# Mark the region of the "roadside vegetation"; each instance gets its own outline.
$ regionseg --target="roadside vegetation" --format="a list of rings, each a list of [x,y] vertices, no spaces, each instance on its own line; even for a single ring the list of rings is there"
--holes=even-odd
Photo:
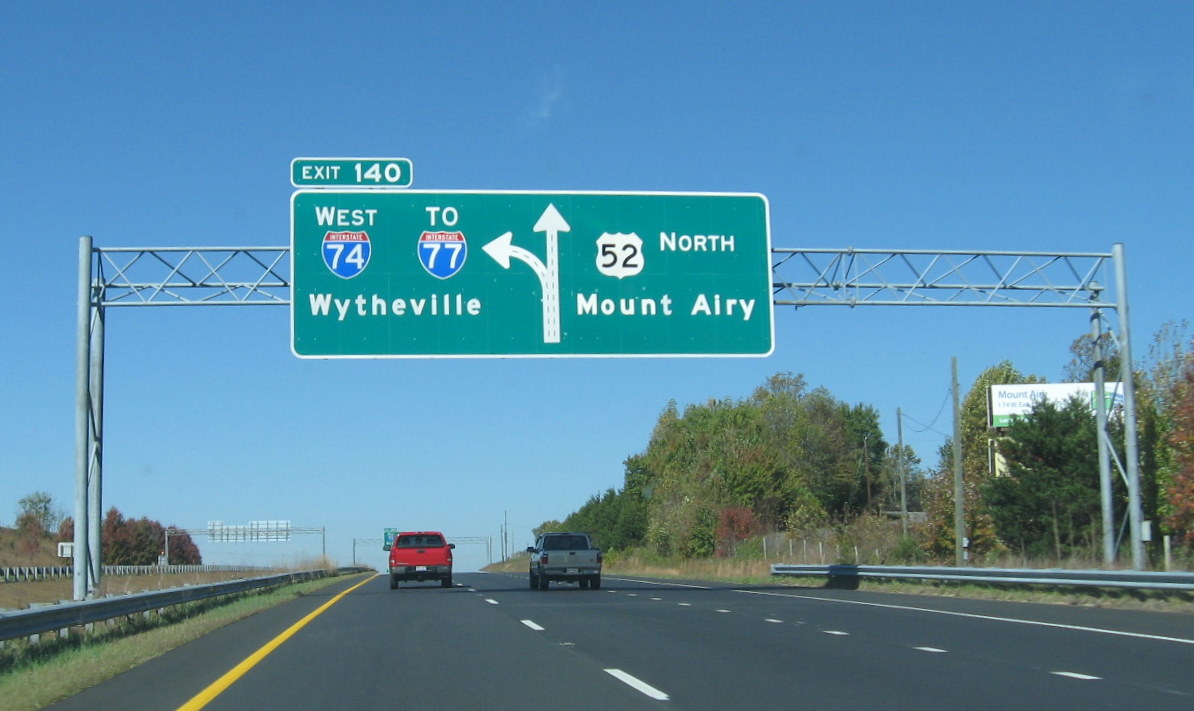
[[[0,527],[0,566],[53,566],[70,565],[71,561],[57,556],[57,542],[74,542],[74,521],[67,516],[48,493],[39,491],[23,497],[18,503],[12,528]],[[101,557],[104,565],[156,565],[164,551],[166,526],[147,517],[128,518],[115,507],[110,507],[101,525]],[[200,552],[190,535],[180,532],[169,536],[169,561],[177,565],[198,565],[203,563]]]
[[[646,449],[625,459],[623,486],[596,493],[563,520],[545,521],[532,531],[581,530],[594,534],[615,566],[619,559],[682,561],[758,560],[817,563],[902,564],[952,564],[955,560],[953,447],[961,447],[969,560],[983,566],[1100,568],[1102,533],[1095,426],[1088,402],[1038,403],[1031,414],[998,431],[988,426],[987,395],[990,385],[1046,382],[1004,360],[983,371],[964,395],[959,442],[948,440],[929,464],[910,448],[891,444],[872,405],[840,402],[827,389],[811,387],[800,374],[777,373],[747,397],[663,408]],[[1155,338],[1147,360],[1135,373],[1143,509],[1154,535],[1147,549],[1152,568],[1189,569],[1194,554],[1194,342],[1185,337],[1185,324],[1166,326]],[[1084,335],[1072,343],[1069,362],[1061,368],[1066,382],[1092,381],[1094,338]],[[1121,478],[1115,475],[1112,492],[1116,522],[1126,519],[1127,494]],[[1113,342],[1101,343],[1109,382],[1117,379],[1119,360]],[[1123,462],[1122,423],[1113,415],[1108,424],[1117,458]],[[1166,537],[1171,544],[1167,555],[1161,543]]]
[[[1078,606],[1142,610],[1194,614],[1194,594],[1175,591],[1003,584],[865,579],[858,580],[858,591],[892,593]],[[607,577],[603,587],[617,589],[616,577],[639,577],[688,581],[711,581],[743,586],[788,586],[813,594],[830,586],[825,576],[791,576],[775,577],[770,574],[771,563],[795,563],[785,555],[775,559],[763,559],[758,557],[662,558],[640,551],[628,553],[614,553],[606,557],[603,574]],[[484,568],[487,572],[527,574],[527,556],[522,553]]]

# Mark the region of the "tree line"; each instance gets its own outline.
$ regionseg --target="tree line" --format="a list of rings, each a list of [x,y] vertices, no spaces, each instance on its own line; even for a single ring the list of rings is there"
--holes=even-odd
[[[128,518],[115,507],[110,507],[101,523],[101,560],[103,565],[156,565],[165,548],[167,527],[147,517]],[[26,555],[32,555],[43,541],[72,542],[74,538],[74,523],[72,518],[63,514],[46,492],[35,492],[19,500],[17,517],[14,523],[20,537],[20,551]],[[179,533],[169,536],[169,559],[172,564],[202,565],[202,557],[197,546],[188,534]]]
[[[605,547],[620,550],[645,546],[657,554],[697,557],[732,553],[737,543],[765,531],[810,529],[869,515],[878,516],[900,511],[897,448],[884,439],[877,410],[869,405],[842,403],[824,388],[809,388],[802,375],[773,375],[749,397],[739,400],[721,399],[688,406],[682,411],[671,401],[660,416],[645,451],[626,459],[624,487],[597,494],[562,522],[548,521],[535,530],[582,529],[596,532]],[[916,510],[922,482],[919,462],[910,449],[904,451],[909,508]]]
[[[594,495],[563,521],[546,521],[534,530],[588,530],[610,551],[640,550],[663,556],[702,557],[733,554],[742,542],[766,532],[808,533],[846,527],[866,518],[899,526],[901,458],[909,511],[924,511],[924,519],[899,546],[902,556],[950,561],[955,555],[953,441],[947,438],[934,464],[926,467],[910,448],[900,449],[883,436],[875,407],[839,401],[825,388],[810,388],[801,375],[777,373],[746,398],[712,400],[680,409],[673,401],[661,412],[645,451],[625,459],[623,485]],[[1032,412],[999,431],[989,427],[987,401],[990,385],[1046,382],[1004,360],[982,372],[964,397],[960,422],[966,523],[972,554],[993,560],[1008,553],[1042,561],[1100,557],[1102,534],[1096,429],[1089,402],[1037,403]],[[1148,358],[1132,374],[1136,390],[1142,505],[1155,533],[1171,535],[1188,558],[1194,542],[1194,342],[1184,338],[1185,324],[1167,324],[1154,339]],[[1074,340],[1063,380],[1090,383],[1095,362],[1092,336]],[[1114,476],[1112,496],[1116,522],[1127,518],[1127,492],[1119,476]],[[1106,339],[1101,345],[1108,381],[1118,380],[1119,358],[1113,343]],[[1114,416],[1109,421],[1109,441],[1124,462],[1122,421]]]

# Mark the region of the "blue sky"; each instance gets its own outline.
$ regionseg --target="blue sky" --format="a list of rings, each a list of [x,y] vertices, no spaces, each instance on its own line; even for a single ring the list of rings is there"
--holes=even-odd
[[[44,489],[69,511],[74,493],[75,292],[79,235],[92,235],[98,247],[289,245],[291,158],[303,156],[397,156],[412,159],[417,189],[756,192],[769,198],[773,246],[1109,252],[1117,241],[1126,246],[1135,353],[1140,358],[1160,325],[1191,316],[1187,243],[1194,227],[1194,6],[1184,3],[790,2],[421,3],[43,3],[9,6],[0,51],[0,122],[5,298],[0,301],[4,414],[0,437],[0,524],[11,525],[21,496]],[[1023,371],[1060,380],[1072,339],[1089,329],[1085,312],[1018,309],[811,308],[776,312],[776,352],[768,358],[306,361],[291,355],[286,307],[113,309],[108,318],[104,505],[182,527],[272,519],[327,529],[328,554],[349,563],[354,539],[377,538],[385,527],[442,529],[451,536],[493,536],[507,519],[515,548],[527,544],[533,525],[567,515],[593,494],[622,483],[622,460],[645,449],[654,423],[667,404],[744,397],[776,372],[797,372],[843,401],[877,407],[888,439],[895,441],[896,407],[906,412],[905,438],[929,464],[951,426],[945,405],[954,355],[965,389],[983,369],[1007,358]],[[196,538],[208,563],[288,562],[320,551],[318,535],[285,544],[215,544]],[[465,570],[485,564],[482,547],[460,546],[457,559]],[[357,559],[381,566],[382,552],[361,545]]]

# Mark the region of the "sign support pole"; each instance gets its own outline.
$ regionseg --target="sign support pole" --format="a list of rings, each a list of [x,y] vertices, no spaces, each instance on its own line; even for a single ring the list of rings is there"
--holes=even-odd
[[[90,339],[89,327],[90,315],[91,249],[91,237],[85,236],[80,239],[77,306],[76,397],[76,477],[74,515],[73,576],[73,596],[75,600],[84,600],[87,592],[86,568],[88,563],[87,546],[88,541],[87,508],[88,483],[87,478],[89,407],[87,393],[89,385]]]
[[[1136,410],[1132,355],[1130,345],[1129,315],[1124,247],[1121,242],[1112,246],[1117,284],[1118,305],[1117,310],[1120,329],[1119,347],[1121,358],[1121,378],[1124,390],[1125,455],[1127,462],[1128,509],[1133,570],[1143,570],[1145,565],[1145,554],[1142,537],[1143,520],[1139,478],[1139,463]]]
[[[1107,418],[1105,392],[1105,369],[1102,342],[1101,317],[1100,309],[1096,307],[1092,311],[1091,317],[1092,327],[1096,412],[1097,446],[1099,470],[1101,512],[1103,532],[1103,566],[1110,569],[1114,564],[1116,556],[1115,533],[1112,494],[1112,483],[1109,450],[1107,439]]]

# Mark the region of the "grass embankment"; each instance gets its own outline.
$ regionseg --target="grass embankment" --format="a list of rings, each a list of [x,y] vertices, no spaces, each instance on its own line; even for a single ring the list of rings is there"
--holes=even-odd
[[[0,649],[0,711],[34,711],[121,673],[210,632],[260,611],[307,594],[342,580],[333,577],[290,585],[258,593],[242,595],[231,601],[216,599],[170,608],[160,619],[135,617],[109,629],[84,636],[75,636],[62,639],[46,639],[36,644],[10,642]]]
[[[864,591],[1084,606],[1146,610],[1194,614],[1194,595],[1176,591],[1146,591],[1111,588],[1067,588],[1021,585],[1007,585],[941,582],[912,582],[892,580],[861,579],[858,589]],[[820,576],[796,577],[773,577],[770,573],[771,562],[757,559],[716,558],[704,559],[668,559],[650,558],[634,555],[608,555],[603,570],[606,576],[637,576],[659,578],[713,581],[742,585],[777,585],[806,588],[826,588],[827,579]],[[486,571],[524,573],[527,569],[527,556],[517,556],[487,567]]]

